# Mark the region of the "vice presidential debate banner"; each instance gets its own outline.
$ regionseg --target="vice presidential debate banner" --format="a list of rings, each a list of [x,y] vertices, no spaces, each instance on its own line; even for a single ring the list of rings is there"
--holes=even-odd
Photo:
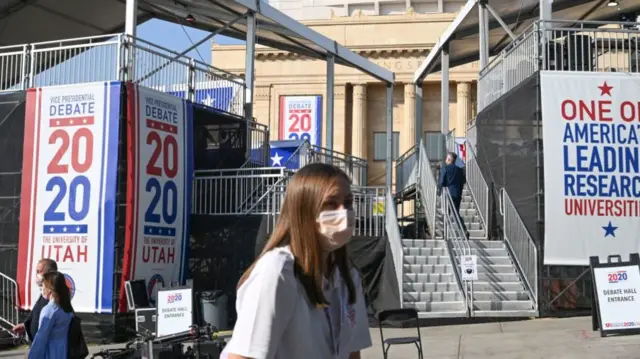
[[[129,257],[125,259],[124,279],[145,279],[148,285],[147,289],[150,296],[154,296],[154,289],[157,284],[168,286],[172,282],[184,282],[186,274],[191,188],[193,174],[192,105],[183,99],[148,88],[127,84],[129,159],[127,197],[127,220],[126,251]],[[126,303],[122,294],[120,305],[122,309]]]
[[[545,264],[568,265],[588,265],[590,256],[598,256],[605,262],[608,255],[617,254],[623,256],[640,251],[640,76],[611,73],[542,72],[541,80],[544,156],[545,218]]]
[[[21,309],[31,309],[40,295],[34,274],[37,263],[42,258],[54,259],[65,276],[72,295],[72,303],[77,312],[112,313],[116,185],[121,84],[117,83],[91,83],[87,84],[31,89],[27,93],[20,223],[18,278]]]
[[[279,140],[306,140],[313,145],[321,146],[322,140],[322,96],[280,96]]]

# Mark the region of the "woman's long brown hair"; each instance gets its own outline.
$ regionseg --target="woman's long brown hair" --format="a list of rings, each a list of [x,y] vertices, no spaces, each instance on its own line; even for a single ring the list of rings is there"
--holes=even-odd
[[[314,163],[301,168],[292,178],[286,191],[280,215],[273,232],[261,253],[240,279],[238,288],[247,280],[260,257],[275,248],[289,245],[295,258],[295,274],[302,285],[310,302],[317,307],[322,307],[329,304],[323,293],[322,286],[322,279],[325,273],[330,273],[332,269],[337,267],[349,293],[349,303],[354,304],[356,300],[356,291],[352,276],[346,246],[334,251],[329,257],[327,262],[322,261],[324,257],[320,241],[320,235],[317,230],[316,220],[322,208],[323,200],[328,191],[338,184],[340,180],[346,180],[350,185],[350,179],[344,172],[335,166],[319,163]]]
[[[66,283],[66,280],[63,274],[59,272],[49,272],[44,275],[43,280],[43,285],[47,287],[51,292],[52,297],[58,306],[65,312],[70,313],[74,312],[73,308],[71,304],[71,294],[69,289]]]

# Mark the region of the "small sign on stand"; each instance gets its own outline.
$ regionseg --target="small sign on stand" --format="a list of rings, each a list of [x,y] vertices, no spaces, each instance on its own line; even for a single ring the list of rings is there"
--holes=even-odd
[[[461,280],[466,281],[478,281],[477,264],[477,255],[465,255],[461,257],[461,261],[460,263],[462,276]]]
[[[157,305],[156,324],[157,326],[156,337],[161,337],[178,333],[188,331],[193,324],[193,291],[191,287],[172,287],[170,288],[162,288],[158,290],[157,299],[156,301]]]
[[[628,262],[623,262],[620,255],[609,256],[606,263],[600,263],[597,256],[590,257],[590,264],[594,291],[592,307],[592,326],[594,331],[599,330],[602,337],[612,334],[640,334],[640,257],[638,253],[632,253]]]

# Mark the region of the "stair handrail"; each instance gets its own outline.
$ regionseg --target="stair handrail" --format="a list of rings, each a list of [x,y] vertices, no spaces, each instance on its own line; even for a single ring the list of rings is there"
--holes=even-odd
[[[396,194],[403,192],[406,188],[415,184],[417,180],[417,177],[411,178],[418,165],[419,158],[419,146],[413,146],[404,153],[399,156],[396,160],[395,171],[396,182],[395,189]]]
[[[509,196],[505,188],[501,189],[499,210],[503,218],[503,236],[507,249],[511,252],[517,271],[529,294],[534,306],[534,310],[538,311],[538,250],[534,241],[522,219]]]
[[[437,184],[427,153],[424,142],[421,138],[418,159],[419,170],[418,173],[418,180],[420,199],[425,209],[426,221],[433,239],[435,239],[435,235],[437,207]]]
[[[310,143],[306,140],[300,144],[296,149],[289,157],[282,166],[282,167],[286,168],[293,159],[297,157],[299,159],[298,168],[301,168],[310,163],[309,153]],[[302,153],[304,148],[308,152]]]
[[[3,300],[0,304],[0,323],[4,324],[0,326],[9,326],[8,330],[19,323],[19,314],[18,305],[19,301],[18,294],[18,286],[16,281],[10,277],[0,272],[0,287],[3,288],[2,295]]]
[[[400,301],[400,308],[403,308],[403,291],[404,251],[402,243],[402,239],[397,219],[396,208],[396,203],[392,195],[391,187],[386,188],[385,218],[386,230],[394,264],[398,286],[398,290]]]
[[[244,200],[239,204],[237,212],[240,213],[244,213],[246,214],[251,212],[249,211],[242,211],[242,208],[251,203],[251,199],[255,198],[255,194],[259,194],[262,190],[262,194],[259,198],[266,192],[268,191],[268,187],[264,191],[265,186],[269,186],[268,182],[275,177],[270,176],[266,177],[259,176],[256,178],[259,182],[258,185],[248,192]],[[275,171],[279,170],[280,172],[276,178],[281,178],[286,176],[285,169],[284,167],[274,167],[273,170]],[[252,209],[254,207],[253,205],[249,207]]]
[[[250,214],[261,202],[270,197],[273,192],[274,192],[276,188],[282,187],[286,187],[289,178],[289,174],[287,171],[283,171],[282,177],[279,178],[275,183],[271,184],[266,184],[267,189],[252,205],[244,214]],[[269,204],[267,204],[267,208],[270,208]]]
[[[450,194],[446,188],[442,188],[441,201],[444,230],[443,236],[449,248],[449,254],[455,277],[461,291],[465,298],[465,307],[471,315],[473,312],[473,299],[465,282],[462,281],[462,277],[461,268],[458,261],[455,260],[456,256],[453,252],[455,251],[460,256],[471,255],[471,248],[468,241],[468,237],[464,230]]]
[[[489,186],[479,166],[474,150],[468,141],[465,141],[465,145],[467,153],[467,157],[465,163],[465,172],[467,183],[475,203],[478,209],[479,215],[485,230],[484,239],[488,238],[490,231],[488,224],[489,222]]]

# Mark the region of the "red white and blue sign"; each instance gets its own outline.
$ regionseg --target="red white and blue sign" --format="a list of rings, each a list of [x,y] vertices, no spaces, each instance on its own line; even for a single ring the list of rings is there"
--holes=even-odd
[[[542,113],[544,149],[545,239],[544,263],[551,265],[588,265],[590,256],[598,256],[603,263],[611,254],[626,257],[632,253],[638,253],[640,246],[640,156],[640,78],[637,74],[605,73],[541,72]]]
[[[43,258],[54,258],[72,291],[72,303],[76,312],[93,313],[112,313],[116,190],[121,83],[86,83],[81,85],[62,86],[31,89],[27,92],[24,145],[18,265],[18,276],[20,307],[29,310],[40,296],[40,290],[34,282],[34,272],[38,261]]]
[[[306,153],[305,148],[301,148],[307,141],[295,140],[290,140],[286,141],[270,141],[270,167],[285,167],[288,169],[296,170],[305,164],[304,157]]]
[[[280,140],[307,140],[311,145],[321,146],[322,122],[322,96],[280,96],[279,137]]]
[[[193,110],[192,104],[187,101],[165,93],[127,83],[128,109],[127,121],[129,150],[128,154],[127,207],[127,229],[125,251],[127,256],[123,272],[124,280],[134,280],[143,279],[151,284],[156,277],[162,281],[183,283],[186,278],[191,189],[193,176],[193,132],[192,128]],[[126,307],[126,300],[121,296],[120,309]]]

